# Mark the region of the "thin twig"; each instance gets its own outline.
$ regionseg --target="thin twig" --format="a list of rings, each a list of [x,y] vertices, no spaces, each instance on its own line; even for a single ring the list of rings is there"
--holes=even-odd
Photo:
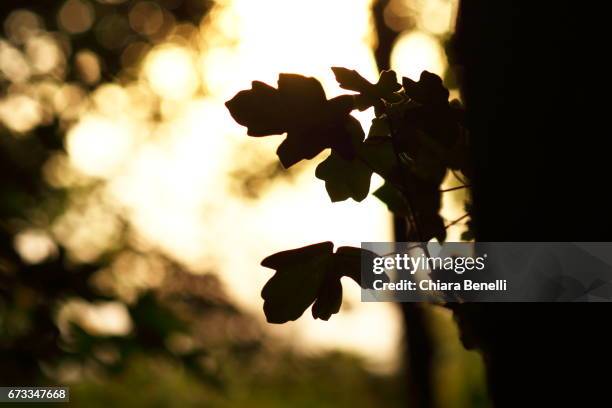
[[[458,223],[464,219],[469,216],[469,213],[467,213],[462,216],[449,223],[449,224],[444,227],[447,228],[448,228]]]
[[[449,192],[466,188],[471,188],[471,186],[469,185],[460,185],[462,186],[458,186],[446,189],[439,190],[440,193],[444,193]]]
[[[454,176],[458,180],[463,184],[466,185],[468,184],[466,180],[461,176],[459,175],[458,171],[454,170],[451,170],[451,171]]]

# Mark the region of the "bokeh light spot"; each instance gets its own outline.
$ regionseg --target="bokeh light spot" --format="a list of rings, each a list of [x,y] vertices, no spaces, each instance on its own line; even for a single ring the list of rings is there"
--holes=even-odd
[[[192,54],[187,49],[177,46],[170,45],[158,47],[152,50],[145,62],[144,73],[154,92],[161,97],[176,100],[189,98],[195,93],[199,85],[199,82]]]
[[[90,115],[80,120],[69,132],[67,136],[67,148],[71,161],[75,167],[87,175],[99,177],[108,177],[114,174],[124,162],[128,159],[133,147],[133,137],[126,123],[114,120],[110,120],[102,116]]]
[[[443,77],[446,65],[442,48],[437,38],[423,32],[417,31],[411,31],[399,37],[393,49],[391,56],[391,67],[404,76],[408,77],[414,80],[418,80],[422,71],[426,70],[439,75]]]
[[[58,13],[58,23],[64,30],[72,34],[82,33],[90,29],[94,20],[94,10],[90,3],[84,0],[67,0]]]

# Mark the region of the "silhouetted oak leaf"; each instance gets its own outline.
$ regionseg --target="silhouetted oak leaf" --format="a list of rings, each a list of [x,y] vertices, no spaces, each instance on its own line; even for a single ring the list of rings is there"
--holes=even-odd
[[[433,105],[448,104],[449,92],[444,86],[441,78],[437,75],[424,70],[420,76],[419,81],[413,81],[412,79],[405,77],[402,80],[404,91],[412,100],[424,105]]]
[[[362,93],[366,92],[373,88],[375,85],[370,82],[358,73],[357,71],[342,67],[331,67],[332,70],[340,87],[344,89],[350,90]]]
[[[376,85],[377,89],[382,97],[386,100],[391,101],[392,99],[396,99],[394,93],[400,90],[402,86],[397,82],[397,76],[395,72],[391,70],[386,70],[381,72],[379,79]]]
[[[276,270],[275,275],[265,284],[261,294],[264,301],[264,312],[269,323],[282,323],[295,320],[300,317],[303,313],[315,300],[325,277],[326,272],[333,249],[333,242],[324,242],[301,248],[280,252],[264,259],[260,265]]]
[[[361,255],[373,257],[374,253],[357,248],[347,247],[341,247],[333,254],[333,245],[330,241],[281,252],[270,256],[262,261],[262,266],[277,270],[274,276],[267,282],[262,291],[262,297],[264,301],[264,312],[269,323],[282,323],[295,320],[312,304],[312,317],[327,320],[333,314],[339,311],[342,300],[342,290],[340,279],[344,276],[349,276],[361,285]]]
[[[397,79],[395,71],[383,71],[377,83],[373,84],[359,74],[357,71],[341,67],[331,67],[341,88],[357,92],[360,94],[355,97],[355,106],[360,110],[364,110],[372,106],[380,105],[381,99],[391,102],[398,101],[400,97],[394,93],[402,88]]]
[[[355,201],[359,202],[365,199],[369,192],[372,170],[366,166],[363,162],[356,158],[350,161],[344,159],[340,156],[332,152],[329,157],[319,164],[316,169],[315,176],[320,179],[325,181],[325,187],[332,202],[344,201],[352,197]]]
[[[400,154],[409,157],[414,172],[420,176],[437,183],[441,182],[445,175],[447,168],[463,170],[466,166],[466,159],[467,145],[465,129],[461,126],[462,108],[458,102],[448,103],[449,91],[444,88],[441,78],[424,70],[418,83],[408,78],[403,79],[405,94],[410,98],[403,103],[394,104],[388,108],[388,113],[393,121],[396,148]]]
[[[447,233],[443,218],[435,211],[427,211],[418,215],[420,222],[421,230],[419,235],[415,229],[408,232],[408,241],[420,241],[427,242],[433,238],[435,238],[440,242],[444,242],[446,238]]]
[[[417,152],[413,157],[413,169],[414,173],[423,179],[431,181],[434,185],[441,185],[447,171],[446,166],[448,162],[449,150],[445,149],[442,145],[438,144],[435,139],[428,137],[422,133],[417,133],[420,140],[420,147]]]
[[[315,176],[325,182],[325,187],[332,202],[342,201],[351,198],[358,202],[362,201],[367,197],[370,187],[371,177],[374,171],[383,177],[389,177],[395,161],[391,140],[387,139],[374,140],[370,139],[359,143],[356,148],[358,156],[352,160],[346,160],[334,152],[326,159],[317,166]]]
[[[285,133],[287,126],[286,119],[282,113],[283,109],[283,104],[278,90],[260,81],[253,81],[251,90],[247,90],[241,91],[230,100],[226,102],[226,106],[235,121],[240,124],[248,127],[247,135],[257,137]]]
[[[389,278],[386,274],[376,275],[369,268],[366,273],[362,274],[361,267],[362,257],[366,265],[373,265],[373,259],[378,256],[376,253],[360,248],[344,246],[338,248],[332,260],[334,265],[334,270],[338,272],[341,276],[346,276],[352,279],[364,289],[371,289],[373,286],[373,281],[380,278],[384,282],[389,282]]]
[[[277,153],[283,166],[287,168],[303,159],[311,159],[327,148],[331,148],[347,159],[353,159],[354,151],[351,141],[351,122],[352,118],[349,114],[354,108],[354,100],[350,95],[344,95],[328,100],[319,81],[313,78],[294,74],[279,74],[278,89],[258,81],[253,81],[251,90],[242,90],[225,104],[232,116],[238,123],[248,128],[247,134],[256,137],[287,133],[287,137],[278,148]]]
[[[336,252],[330,260],[330,265],[324,281],[311,310],[314,318],[318,318],[324,320],[328,320],[332,314],[338,313],[340,309],[342,301],[342,286],[340,280],[344,275],[352,279],[364,289],[372,289],[374,280],[379,279],[385,282],[389,282],[389,278],[386,274],[376,275],[368,268],[366,273],[362,273],[361,268],[362,257],[366,265],[373,265],[373,259],[378,256],[373,252],[359,248],[344,246],[338,248]]]
[[[351,160],[347,160],[332,150],[332,153],[322,162],[316,167],[315,176],[320,179],[325,181],[326,189],[332,202],[342,201],[351,198],[359,202],[366,198],[369,192],[370,181],[372,172],[357,156]],[[358,121],[354,118],[352,136],[354,148],[358,151],[365,135]]]
[[[406,217],[410,215],[410,211],[406,201],[402,194],[398,189],[388,182],[385,182],[381,187],[376,190],[373,194],[386,205],[389,211],[397,215]]]
[[[391,138],[376,137],[367,138],[359,147],[358,154],[361,156],[371,169],[385,179],[393,178],[393,174],[396,167],[396,156],[393,148],[393,144]]]
[[[439,109],[432,109],[429,105],[417,108],[411,108],[405,111],[403,118],[401,116],[394,121],[397,125],[395,129],[395,143],[398,153],[408,155],[414,172],[421,177],[437,183],[441,183],[446,173],[447,168],[462,169],[466,163],[465,156],[467,152],[467,145],[458,138],[461,134],[460,127],[448,118],[449,108],[443,106]]]
[[[471,241],[475,239],[473,231],[474,230],[468,229],[464,231],[463,231],[460,237],[461,240],[464,241]]]
[[[425,180],[413,173],[407,171],[406,178],[406,182],[407,194],[409,194],[412,213],[417,220],[420,228],[418,232],[414,228],[408,232],[408,240],[417,242],[422,241],[428,241],[435,237],[440,242],[444,241],[446,237],[446,228],[443,220],[439,213],[441,206],[441,195],[438,182],[433,182],[430,180]]]
[[[311,309],[312,316],[316,319],[327,320],[331,317],[332,314],[338,313],[342,303],[342,286],[338,275],[332,271],[328,271],[321,286]]]
[[[410,196],[410,202],[406,199],[401,191],[389,182],[387,182],[372,194],[378,198],[387,205],[388,209],[393,213],[399,216],[416,218],[420,229],[417,235],[417,231],[414,227],[408,231],[408,240],[416,242],[425,241],[435,238],[442,243],[446,237],[446,228],[443,220],[439,213],[441,202],[441,194],[439,190],[438,184],[425,180],[421,179],[413,173],[407,172],[405,182],[407,191]]]
[[[368,139],[390,137],[390,129],[389,122],[386,115],[381,115],[381,116],[373,119],[370,128],[368,135]]]

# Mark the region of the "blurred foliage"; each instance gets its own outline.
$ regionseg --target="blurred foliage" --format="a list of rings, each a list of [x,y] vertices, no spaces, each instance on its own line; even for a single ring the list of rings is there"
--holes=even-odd
[[[380,407],[396,407],[405,406],[404,397],[405,379],[400,376],[378,375],[364,369],[364,362],[354,357],[338,353],[327,353],[311,356],[296,355],[278,348],[264,347],[248,361],[237,355],[227,355],[219,369],[224,380],[222,389],[203,387],[200,381],[187,371],[167,360],[150,358],[136,355],[130,362],[126,370],[111,380],[105,379],[80,382],[71,388],[72,404],[77,406],[100,407],[120,401],[131,406],[201,406],[203,400],[208,407],[284,407],[288,406],[305,407]],[[428,313],[428,318],[434,328],[437,353],[434,357],[436,366],[434,382],[437,389],[443,391],[436,394],[436,403],[438,407],[461,408],[484,408],[489,406],[484,388],[479,354],[475,352],[466,352],[458,339],[457,329],[449,324],[450,312],[442,309],[431,309]]]
[[[401,388],[396,379],[374,375],[364,370],[361,362],[352,357],[339,354],[326,354],[319,357],[296,357],[295,355],[275,352],[248,367],[241,361],[232,360],[224,362],[224,370],[228,379],[222,392],[216,392],[202,386],[183,370],[166,362],[147,359],[136,359],[119,381],[111,383],[82,383],[72,389],[71,402],[76,406],[99,407],[118,401],[130,406],[158,406],[181,407],[202,406],[202,400],[209,407],[317,407],[376,407],[380,406],[399,407],[403,405],[399,395]],[[135,389],[143,392],[134,393]]]
[[[187,368],[197,377],[216,387],[220,387],[220,378],[201,362],[202,358],[215,359],[223,352],[254,353],[262,335],[252,320],[233,307],[214,275],[192,275],[156,251],[143,252],[124,216],[100,197],[101,182],[66,171],[77,183],[55,183],[48,170],[50,164],[65,156],[65,130],[79,115],[69,112],[70,105],[82,105],[89,90],[106,79],[130,74],[130,68],[139,62],[133,47],[139,47],[141,56],[150,45],[187,32],[191,24],[199,22],[209,4],[203,1],[99,1],[68,0],[63,2],[47,1],[2,2],[0,12],[4,25],[4,36],[0,38],[0,94],[2,98],[0,129],[0,290],[0,384],[31,384],[75,381],[123,371],[134,354],[163,358]],[[66,243],[66,239],[79,242],[74,221],[63,228],[67,233],[58,233],[58,222],[83,201],[93,201],[100,208],[102,224],[117,226],[100,248],[85,244],[82,254]],[[58,102],[68,85],[77,101]],[[90,225],[92,234],[96,234],[95,225]]]
[[[254,200],[258,199],[267,192],[270,187],[281,180],[293,182],[301,166],[297,165],[288,170],[283,168],[281,164],[275,160],[262,160],[268,153],[252,149],[255,151],[241,151],[241,160],[237,162],[235,168],[230,175],[230,186],[233,192],[246,199]]]

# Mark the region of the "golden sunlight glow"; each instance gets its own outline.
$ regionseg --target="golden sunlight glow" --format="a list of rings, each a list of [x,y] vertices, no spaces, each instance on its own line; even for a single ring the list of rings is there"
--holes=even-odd
[[[23,53],[6,41],[0,39],[0,73],[7,77],[11,82],[18,83],[26,82],[30,77],[31,73],[31,69],[24,56]]]
[[[93,84],[97,83],[100,79],[101,75],[101,71],[100,62],[97,56],[94,52],[87,50],[83,50],[78,52],[75,56],[75,63],[78,73],[85,83],[89,84]]]
[[[65,58],[64,54],[55,38],[48,35],[42,35],[40,36],[34,36],[28,39],[26,45],[26,53],[35,72],[39,74],[47,74],[55,71],[64,69],[65,62]]]
[[[25,43],[27,39],[39,32],[43,25],[41,18],[31,11],[24,9],[18,9],[11,12],[5,22],[5,31],[9,39],[16,44],[21,44]]]
[[[393,50],[391,57],[391,65],[393,69],[414,80],[418,80],[422,71],[425,70],[439,75],[443,77],[445,68],[444,56],[442,48],[438,40],[434,37],[423,32],[413,31],[400,36]]]
[[[67,149],[74,166],[87,175],[99,177],[108,177],[115,173],[124,162],[128,159],[133,147],[133,136],[128,124],[101,116],[93,115],[84,116],[67,134]]]
[[[80,300],[69,300],[60,310],[57,318],[59,327],[63,334],[69,335],[69,323],[76,323],[92,335],[103,336],[120,336],[128,334],[132,329],[132,322],[128,311],[124,303],[118,302],[106,302],[90,303]]]
[[[24,261],[31,264],[40,263],[54,254],[57,253],[57,247],[49,234],[44,231],[35,229],[29,229],[19,233],[14,239],[14,247]]]
[[[233,0],[212,10],[203,27],[203,38],[207,47],[202,57],[202,69],[206,85],[211,93],[227,100],[238,90],[249,87],[252,80],[256,79],[275,85],[279,72],[291,72],[314,76],[322,81],[327,90],[333,89],[338,94],[338,88],[329,66],[343,66],[359,69],[364,76],[374,80],[377,75],[371,48],[373,42],[369,11],[371,0],[314,0],[307,2],[292,0]]]
[[[195,93],[199,84],[196,70],[193,61],[193,57],[190,51],[182,47],[176,46],[163,46],[155,49],[149,54],[145,63],[145,75],[150,83],[153,90],[161,97],[175,100],[189,98]]]
[[[27,95],[21,94],[11,94],[7,97],[0,100],[0,120],[10,129],[19,133],[23,133],[32,129],[40,123],[42,119],[42,108],[39,102],[35,99]]]
[[[438,35],[445,34],[451,26],[453,11],[455,6],[456,0],[428,0],[422,2],[419,19],[419,27],[430,33]]]
[[[106,196],[103,188],[99,188],[86,194],[73,194],[70,198],[70,203],[66,212],[56,219],[52,227],[53,237],[66,248],[70,259],[77,262],[94,262],[106,251],[115,245],[120,236],[122,225],[120,221],[115,215],[116,210],[114,203]]]
[[[58,115],[63,119],[69,120],[77,118],[84,109],[84,103],[86,96],[84,89],[76,85],[66,84],[58,89],[54,94],[52,101],[53,107]]]

